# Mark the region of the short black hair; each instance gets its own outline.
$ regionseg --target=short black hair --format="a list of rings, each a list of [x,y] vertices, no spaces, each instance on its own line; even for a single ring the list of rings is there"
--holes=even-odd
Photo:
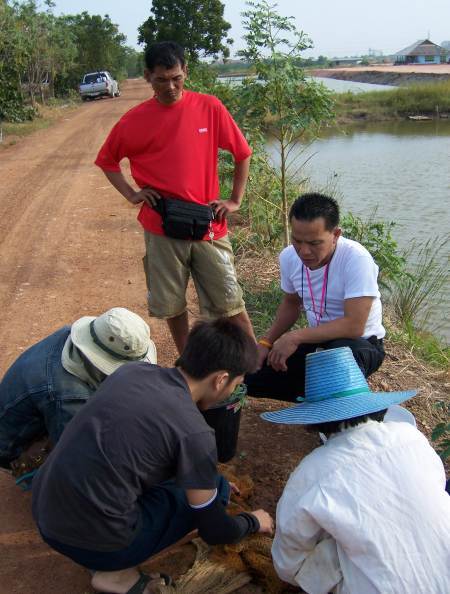
[[[290,221],[294,218],[300,220],[312,221],[320,217],[324,218],[326,229],[330,231],[339,225],[339,207],[337,201],[329,196],[319,193],[305,193],[297,198],[291,207],[289,214]]]
[[[256,371],[257,367],[257,347],[255,341],[240,327],[225,318],[220,318],[214,321],[202,321],[194,325],[189,334],[186,346],[183,352],[176,362],[176,366],[179,367],[191,377],[197,379],[203,379],[215,371],[224,370],[230,374],[230,379]]]
[[[179,64],[181,67],[185,67],[185,61],[184,48],[177,43],[172,41],[161,42],[155,43],[147,47],[145,51],[145,63],[148,70],[152,71],[157,66],[161,66],[167,69],[173,68]]]
[[[383,409],[383,410],[352,418],[329,422],[315,424],[311,424],[306,426],[307,431],[316,433],[319,432],[323,433],[327,436],[334,433],[338,433],[347,428],[356,426],[371,420],[382,422],[387,411],[387,409]]]

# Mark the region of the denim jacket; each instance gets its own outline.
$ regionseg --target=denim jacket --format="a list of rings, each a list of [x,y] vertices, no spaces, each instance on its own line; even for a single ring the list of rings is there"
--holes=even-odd
[[[66,326],[28,349],[9,368],[0,384],[0,465],[4,466],[19,456],[23,450],[34,440],[48,434],[53,444],[57,442],[67,424],[93,393],[93,389],[78,378],[66,371],[61,364],[61,355],[66,340],[70,333],[70,326]]]

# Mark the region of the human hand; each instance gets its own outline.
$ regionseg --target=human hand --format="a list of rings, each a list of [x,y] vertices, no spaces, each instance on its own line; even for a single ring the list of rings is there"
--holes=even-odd
[[[286,361],[297,349],[299,345],[298,340],[295,339],[292,332],[288,332],[275,341],[271,350],[268,356],[267,363],[276,371],[287,371],[287,366]]]
[[[229,213],[235,212],[241,207],[238,203],[232,200],[217,200],[210,203],[214,210],[214,214],[215,218],[219,223],[225,220]]]
[[[268,356],[269,352],[270,354],[270,349],[267,347],[258,343],[257,346],[258,355],[257,362],[258,367],[257,368],[258,370],[261,369]]]
[[[274,522],[271,516],[267,512],[262,509],[257,510],[250,513],[257,518],[260,526],[258,533],[267,533],[271,535],[273,534],[274,526]]]
[[[136,205],[142,202],[144,202],[150,207],[156,206],[157,201],[161,199],[161,195],[151,187],[147,186],[136,192],[132,197],[128,199],[131,203]]]

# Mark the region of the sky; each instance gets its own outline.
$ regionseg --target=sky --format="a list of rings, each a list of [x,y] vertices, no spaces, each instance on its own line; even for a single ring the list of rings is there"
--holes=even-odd
[[[323,55],[333,57],[367,54],[369,49],[380,51],[386,54],[394,53],[421,39],[428,37],[434,42],[439,44],[445,40],[450,40],[450,0],[379,0],[372,2],[364,0],[278,0],[278,13],[284,16],[294,16],[297,27],[313,39],[314,49],[305,51],[304,57]],[[127,37],[127,44],[139,50],[137,42],[137,28],[150,16],[151,0],[55,0],[54,14],[75,14],[85,10],[91,14],[109,15],[111,19]],[[235,42],[231,49],[231,55],[243,47],[242,36],[244,32],[240,14],[245,8],[245,3],[237,0],[222,0],[225,6],[225,18],[232,26],[230,33]]]

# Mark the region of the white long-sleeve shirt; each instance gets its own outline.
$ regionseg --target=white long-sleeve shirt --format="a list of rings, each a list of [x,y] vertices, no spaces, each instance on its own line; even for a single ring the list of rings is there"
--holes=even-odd
[[[331,437],[326,444],[316,449],[302,461],[290,477],[277,507],[277,526],[272,551],[275,568],[281,579],[301,587],[310,594],[326,594],[331,591],[341,594],[450,594],[450,497],[445,491],[445,473],[440,459],[420,432],[408,423],[370,421]]]

